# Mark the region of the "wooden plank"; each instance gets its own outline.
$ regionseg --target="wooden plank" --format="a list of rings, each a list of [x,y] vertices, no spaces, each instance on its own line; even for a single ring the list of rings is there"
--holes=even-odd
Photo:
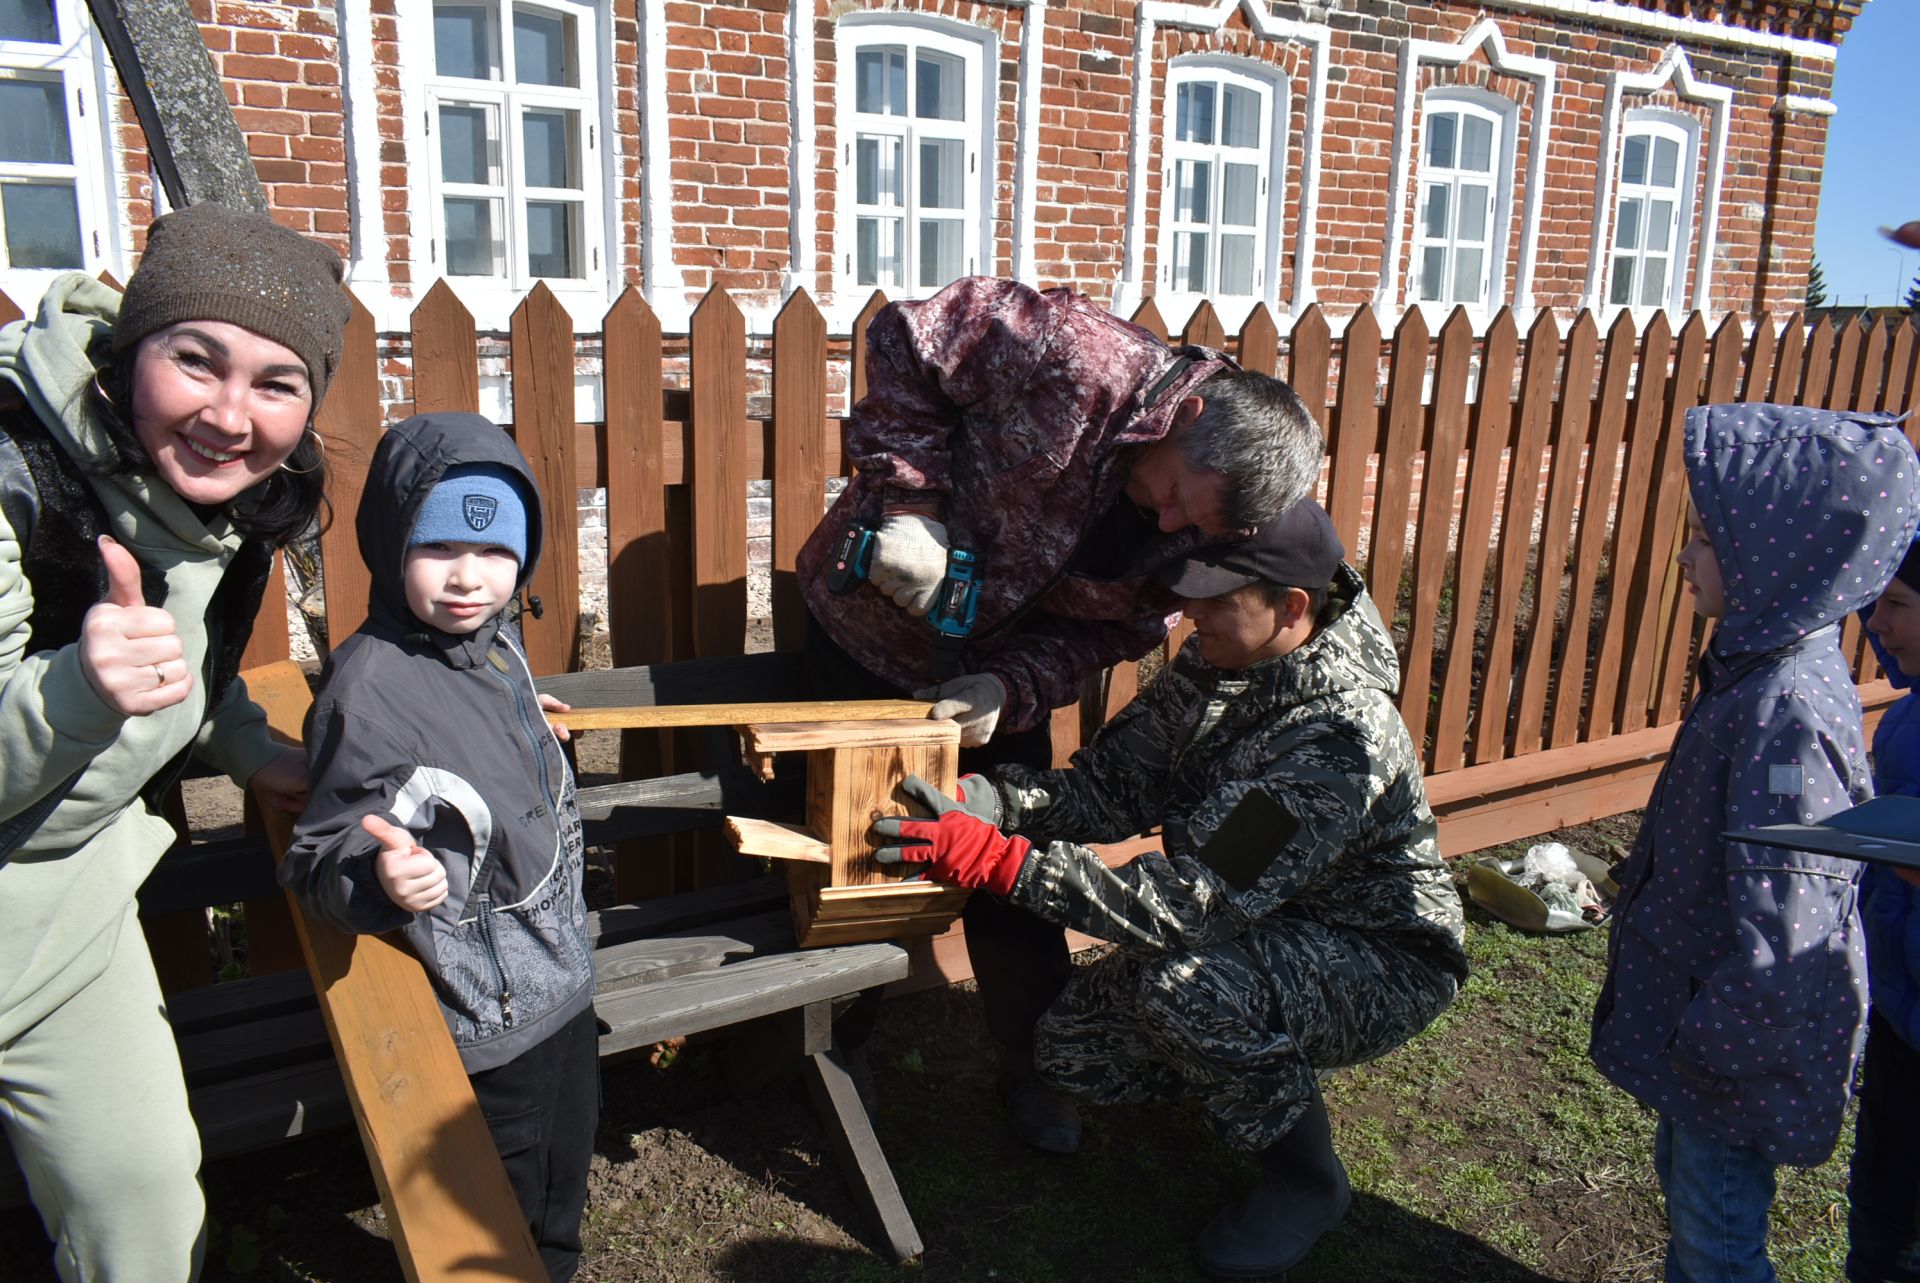
[[[288,623],[288,593],[282,553],[277,550],[271,556],[269,576],[247,645],[239,662],[242,670],[290,657],[290,641]]]
[[[742,740],[749,752],[766,753],[793,751],[876,749],[892,746],[945,746],[957,748],[960,734],[958,724],[947,720],[927,720],[923,714],[916,720],[876,718],[861,721],[825,718],[780,722],[764,719],[742,726]],[[817,713],[834,707],[831,702],[808,705]],[[929,776],[927,782],[942,786]]]
[[[850,1188],[872,1221],[878,1224],[896,1262],[904,1262],[922,1254],[923,1246],[872,1128],[872,1120],[852,1081],[841,1050],[830,1048],[808,1055],[803,1062],[803,1074],[814,1104],[826,1125],[823,1129]]]
[[[1836,334],[1831,370],[1826,386],[1823,404],[1826,408],[1836,410],[1850,408],[1849,399],[1853,393],[1862,353],[1864,324],[1858,315],[1841,326]]]
[[[733,846],[740,854],[751,857],[798,861],[831,865],[832,858],[828,844],[801,826],[739,816],[726,816],[722,827]]]
[[[888,303],[887,295],[876,289],[861,309],[851,326],[849,373],[849,407],[855,407],[865,398],[867,390],[867,331],[873,319]],[[850,460],[847,468],[850,475]]]
[[[1520,385],[1520,407],[1510,452],[1485,671],[1478,698],[1472,735],[1472,759],[1476,764],[1505,757],[1516,658],[1514,653],[1517,616],[1533,547],[1544,454],[1553,418],[1556,369],[1561,347],[1557,323],[1550,309],[1543,309],[1528,332]]]
[[[1288,366],[1286,380],[1303,402],[1331,447],[1333,443],[1327,429],[1330,420],[1327,402],[1331,361],[1331,343],[1330,330],[1323,311],[1317,303],[1310,306],[1295,323],[1288,337]],[[1324,472],[1323,492],[1318,496],[1331,513],[1333,483],[1332,458],[1330,453]],[[1351,550],[1355,546],[1350,540],[1346,545]]]
[[[798,780],[777,780],[768,784],[746,767],[734,766],[706,772],[692,772],[600,786],[580,791],[580,805],[588,843],[594,845],[718,828],[725,813],[788,815],[798,812],[803,802],[803,787]],[[655,852],[655,859],[669,858],[663,853]]]
[[[1430,438],[1424,456],[1411,597],[1399,709],[1418,750],[1425,756],[1434,694],[1432,683],[1436,631],[1447,577],[1457,480],[1470,417],[1466,391],[1475,345],[1472,321],[1464,308],[1456,308],[1440,331],[1434,367]],[[1404,325],[1395,342],[1418,342],[1424,354],[1425,334],[1406,335]],[[1381,607],[1383,614],[1398,608],[1390,601]],[[1382,528],[1376,515],[1375,533]]]
[[[1147,297],[1135,310],[1130,319],[1131,323],[1144,328],[1164,342],[1168,341],[1170,332],[1164,319],[1152,297]]]
[[[1516,366],[1517,328],[1510,308],[1505,308],[1490,326],[1483,342],[1482,366],[1469,451],[1467,486],[1456,565],[1456,581],[1431,761],[1449,766],[1463,762],[1473,694],[1472,681],[1479,612],[1491,550],[1489,538],[1500,480],[1502,456],[1512,434],[1513,382]]]
[[[374,322],[371,313],[349,292],[351,310],[344,336],[342,362],[317,413],[314,425],[326,444],[329,460],[326,493],[335,518],[320,540],[325,571],[324,594],[329,645],[337,645],[364,622],[372,581],[356,547],[355,518],[368,467],[382,431],[382,411]]]
[[[545,282],[538,282],[511,315],[513,413],[516,443],[528,459],[543,502],[545,531],[541,554],[527,591],[544,607],[521,618],[528,662],[534,674],[568,671],[575,666],[579,622],[578,501],[572,452],[574,439],[574,337],[571,317]]]
[[[789,886],[797,892],[856,886],[898,886],[898,875],[876,863],[869,831],[874,821],[883,816],[923,811],[901,791],[900,784],[908,774],[917,775],[950,797],[956,791],[958,746],[957,737],[947,742],[897,743],[815,750],[808,761],[807,829],[829,842],[834,860],[828,871],[805,865],[789,865]],[[807,942],[805,930],[796,930],[803,944]]]
[[[1542,745],[1556,638],[1560,590],[1572,541],[1574,514],[1587,450],[1598,335],[1592,313],[1582,310],[1565,340],[1559,397],[1552,408],[1551,469],[1547,507],[1541,530],[1541,548],[1525,653],[1519,665],[1520,676],[1512,754],[1535,753]],[[1562,685],[1584,678],[1584,648],[1561,669]],[[1568,614],[1579,613],[1579,599],[1575,598]]]
[[[10,324],[16,321],[25,319],[25,313],[13,299],[4,292],[0,292],[0,325]]]
[[[910,723],[915,726],[950,727],[953,723],[923,721],[933,706],[929,701],[900,700],[765,702],[722,704],[574,708],[566,713],[549,714],[549,722],[566,724],[573,732],[613,729],[670,728],[737,726],[753,723],[828,723],[844,721],[923,719]]]
[[[1772,320],[1763,318],[1756,324],[1750,345],[1739,399],[1746,402],[1766,402],[1769,398],[1778,341]]]
[[[746,476],[742,455],[745,402],[745,323],[726,290],[716,287],[704,298],[692,317],[691,378],[693,392],[694,462],[691,488],[693,512],[693,642],[696,655],[741,654],[745,643],[747,555]]]
[[[1782,326],[1777,354],[1766,396],[1749,399],[1770,401],[1775,403],[1792,404],[1798,400],[1801,374],[1804,362],[1807,333],[1803,315],[1795,312]]]
[[[792,650],[683,660],[573,673],[547,675],[536,680],[537,688],[579,708],[755,702],[791,702],[792,693],[803,688],[805,677],[803,652]]]
[[[1887,326],[1877,323],[1866,325],[1863,320],[1864,331],[1862,351],[1850,394],[1843,408],[1866,411],[1874,410],[1880,405],[1884,387],[1889,375],[1887,364],[1889,337]]]
[[[825,506],[825,410],[827,357],[825,320],[803,288],[784,304],[774,325],[773,386],[773,434],[772,619],[775,647],[798,648],[804,644],[807,613],[795,567],[799,551],[821,521]]]
[[[1822,316],[1809,332],[1806,342],[1802,384],[1796,404],[1811,406],[1825,405],[1826,394],[1834,372],[1835,327],[1830,316]]]
[[[1607,555],[1614,488],[1628,412],[1627,390],[1634,364],[1635,335],[1629,313],[1623,310],[1609,330],[1596,406],[1593,445],[1588,457],[1586,483],[1579,509],[1579,523],[1565,643],[1559,665],[1562,678],[1555,693],[1550,746],[1558,749],[1579,740],[1583,709],[1593,703],[1582,682],[1593,674],[1589,661],[1589,635],[1600,562]]]
[[[1379,460],[1366,575],[1369,591],[1389,628],[1396,617],[1406,544],[1407,519],[1411,514],[1411,462],[1422,449],[1425,419],[1422,397],[1427,365],[1428,331],[1419,308],[1410,309],[1394,334],[1394,349],[1388,385],[1387,421],[1383,441],[1378,445]],[[1345,400],[1343,387],[1343,449],[1349,440],[1344,420]],[[1352,357],[1350,333],[1348,357]]]
[[[437,280],[411,314],[411,348],[413,359],[413,412],[418,414],[457,411],[475,413],[480,411],[477,339],[476,328],[470,313],[443,277]]]
[[[1662,456],[1668,365],[1672,346],[1665,312],[1656,314],[1642,338],[1634,393],[1634,412],[1625,473],[1617,506],[1609,566],[1607,605],[1591,676],[1592,694],[1583,736],[1589,741],[1603,739],[1618,729],[1621,665],[1629,660],[1629,621],[1635,610],[1636,563],[1648,521],[1648,504],[1655,491],[1657,462]]]
[[[1203,299],[1191,314],[1182,332],[1181,343],[1202,346],[1221,351],[1226,349],[1226,338],[1224,328],[1210,301]]]
[[[1274,376],[1278,376],[1279,362],[1279,338],[1276,324],[1265,303],[1257,303],[1243,324],[1238,343],[1238,359],[1243,368]]]
[[[1881,397],[1877,408],[1884,412],[1904,413],[1908,406],[1908,398],[1912,385],[1915,331],[1911,319],[1901,318],[1889,320],[1890,340],[1887,378],[1883,384]]]
[[[1660,769],[1660,762],[1637,768],[1623,768],[1606,776],[1550,789],[1542,788],[1527,795],[1444,815],[1436,814],[1440,848],[1450,859],[1527,836],[1540,834],[1645,807]]]
[[[1353,315],[1342,338],[1337,413],[1327,437],[1332,455],[1327,507],[1351,563],[1358,565],[1365,487],[1369,465],[1377,447],[1380,413],[1376,405],[1381,335],[1371,308],[1362,308]],[[1392,612],[1390,604],[1379,607],[1390,625]]]
[[[1050,710],[1048,714],[1049,741],[1051,753],[1051,767],[1061,769],[1069,764],[1072,756],[1082,745],[1083,710],[1080,701],[1076,701]]]
[[[714,927],[632,940],[594,950],[594,971],[596,996],[697,971],[710,970],[736,960],[793,947],[792,925],[783,898],[780,908]]]
[[[596,951],[635,939],[682,933],[757,916],[770,911],[786,912],[787,884],[783,875],[769,874],[664,899],[588,912],[588,932]]]

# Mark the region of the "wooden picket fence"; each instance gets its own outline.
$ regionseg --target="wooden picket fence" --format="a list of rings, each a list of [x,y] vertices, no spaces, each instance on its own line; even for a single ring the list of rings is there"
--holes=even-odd
[[[1566,328],[1547,310],[1524,333],[1505,310],[1478,336],[1464,311],[1433,332],[1417,308],[1385,336],[1371,310],[1355,313],[1339,337],[1316,305],[1283,337],[1263,306],[1231,337],[1203,303],[1176,338],[1232,350],[1244,365],[1287,378],[1328,432],[1322,499],[1395,634],[1404,673],[1400,707],[1421,749],[1449,854],[1638,805],[1680,716],[1701,637],[1674,566],[1688,500],[1679,456],[1684,411],[1697,404],[1751,399],[1905,413],[1920,403],[1917,332],[1907,321],[1755,325],[1690,316],[1676,334],[1663,313],[1640,330],[1622,313],[1605,334],[1585,311]],[[513,433],[541,484],[549,530],[533,588],[545,613],[525,626],[536,673],[573,667],[579,631],[576,489],[607,488],[609,630],[616,666],[743,653],[748,642],[748,482],[771,482],[774,646],[798,648],[805,628],[794,558],[822,514],[828,480],[845,472],[839,420],[828,416],[829,362],[848,360],[849,405],[863,394],[865,324],[885,300],[876,294],[837,351],[811,298],[796,292],[754,351],[752,375],[770,379],[771,414],[748,417],[749,345],[743,316],[724,290],[710,292],[671,342],[637,289],[615,301],[601,328],[604,422],[575,422],[576,334],[560,302],[541,284],[514,311],[508,338]],[[384,415],[373,317],[356,302],[341,367],[319,418],[331,467],[334,520],[321,541],[328,635],[343,638],[364,618],[369,581],[355,546],[352,517]],[[414,412],[480,409],[479,340],[472,318],[443,281],[413,311],[410,340]],[[1080,704],[1054,715],[1061,760],[1138,689],[1134,664],[1089,681]],[[689,741],[629,733],[622,768],[632,774],[690,768]],[[716,873],[717,863],[683,852],[623,886],[623,893],[680,890]],[[283,594],[275,583],[246,657],[248,666],[288,656]],[[1857,623],[1848,621],[1843,643],[1873,708],[1887,697]],[[1131,319],[1165,338],[1170,332],[1150,300]]]

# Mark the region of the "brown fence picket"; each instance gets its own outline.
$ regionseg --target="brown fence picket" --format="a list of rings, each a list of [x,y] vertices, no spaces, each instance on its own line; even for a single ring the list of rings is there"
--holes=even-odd
[[[1327,507],[1350,563],[1358,565],[1366,480],[1377,443],[1380,413],[1377,404],[1381,340],[1379,325],[1371,309],[1363,308],[1351,318],[1342,337],[1337,409],[1331,422],[1325,422],[1331,460]],[[1392,603],[1376,603],[1390,624]]]
[[[1286,380],[1305,405],[1309,413],[1321,427],[1330,447],[1332,443],[1328,410],[1329,373],[1331,369],[1331,335],[1323,310],[1315,303],[1296,322],[1288,338],[1288,358]],[[1329,458],[1328,501],[1330,508],[1331,490],[1331,458]]]
[[[435,283],[410,315],[415,413],[459,411],[479,412],[478,340],[472,315],[443,278]]]
[[[1238,341],[1238,359],[1243,368],[1277,377],[1279,366],[1279,338],[1276,324],[1264,303],[1258,303],[1242,325]]]
[[[26,313],[12,298],[3,292],[0,292],[0,325],[10,324],[15,321],[25,319]]]
[[[1756,323],[1749,347],[1743,381],[1740,386],[1739,400],[1746,402],[1764,402],[1769,399],[1778,340],[1771,318],[1762,318]]]
[[[805,289],[796,291],[782,308],[774,325],[772,428],[773,492],[771,555],[773,632],[775,648],[796,649],[804,644],[806,609],[795,567],[799,551],[821,520],[825,504],[825,375],[827,364],[825,321]]]
[[[1512,753],[1517,756],[1538,751],[1542,746],[1557,637],[1558,602],[1572,540],[1574,509],[1579,500],[1578,482],[1583,473],[1593,405],[1592,396],[1598,340],[1597,326],[1590,311],[1581,311],[1563,343],[1559,394],[1551,410],[1551,476],[1541,539],[1534,598],[1520,674]],[[1574,673],[1568,663],[1558,666],[1563,687]],[[1569,607],[1569,616],[1581,612],[1577,598]],[[1584,646],[1577,660],[1584,667]]]
[[[360,556],[354,531],[356,513],[372,454],[382,432],[378,360],[373,316],[354,297],[344,337],[342,360],[316,416],[315,425],[326,445],[328,461],[327,494],[334,518],[321,540],[328,645],[338,645],[365,620],[371,585],[370,575]]]
[[[272,555],[270,573],[262,598],[262,604],[253,622],[252,631],[240,661],[240,671],[291,658],[288,622],[288,593],[282,553],[277,551]]]
[[[882,291],[875,290],[854,320],[850,336],[849,410],[867,395],[868,328],[875,315],[887,305],[888,299]],[[846,463],[847,473],[851,475],[851,463]]]
[[[1425,411],[1429,423],[1420,490],[1418,526],[1412,554],[1412,578],[1399,707],[1416,745],[1425,745],[1434,701],[1432,678],[1442,597],[1446,584],[1459,468],[1466,445],[1469,410],[1466,393],[1475,344],[1472,322],[1464,308],[1456,308],[1440,330],[1434,359],[1431,404]],[[1425,333],[1410,333],[1404,324],[1395,344],[1425,353]],[[1377,587],[1373,591],[1384,617],[1396,606]],[[1407,396],[1406,384],[1397,384],[1398,397],[1396,404]],[[1376,514],[1375,535],[1382,529]]]
[[[1183,331],[1181,341],[1186,344],[1199,345],[1223,351],[1226,344],[1225,330],[1211,302],[1203,300],[1191,314]]]
[[[1878,405],[1889,376],[1887,362],[1889,337],[1886,326],[1876,322],[1866,326],[1860,361],[1846,406],[1853,409],[1870,410]]]
[[[1511,436],[1518,333],[1511,308],[1503,308],[1486,332],[1482,348],[1482,362],[1468,454],[1468,469],[1456,564],[1455,587],[1431,760],[1433,771],[1454,770],[1466,762],[1466,736],[1474,697],[1472,681],[1479,615],[1491,550],[1489,538],[1500,484],[1503,459]]]
[[[1825,406],[1826,394],[1833,374],[1835,331],[1831,318],[1823,316],[1808,334],[1804,358],[1803,379],[1798,398],[1786,398],[1803,406]]]
[[[1887,365],[1887,373],[1876,408],[1884,412],[1904,413],[1912,386],[1915,332],[1912,321],[1902,318],[1888,321],[1890,341]]]
[[[739,654],[744,650],[747,570],[744,437],[745,413],[745,321],[725,289],[716,287],[709,291],[693,315],[691,346],[692,420],[692,472],[694,608],[692,614],[694,651],[701,657]]]
[[[1549,747],[1557,748],[1578,742],[1596,704],[1593,684],[1597,669],[1590,661],[1593,611],[1601,561],[1610,557],[1611,528],[1606,516],[1612,509],[1630,414],[1629,389],[1635,365],[1637,341],[1630,315],[1623,309],[1609,330],[1594,414],[1595,429],[1583,497],[1579,506],[1579,525],[1560,682],[1556,691]]]
[[[1170,331],[1153,298],[1149,297],[1143,300],[1129,319],[1133,323],[1151,332],[1164,342],[1168,341]]]
[[[1520,381],[1519,407],[1510,450],[1492,608],[1480,693],[1474,709],[1471,761],[1476,764],[1500,760],[1507,755],[1507,734],[1510,717],[1517,617],[1535,545],[1534,519],[1539,510],[1543,457],[1553,418],[1554,384],[1561,344],[1557,323],[1550,309],[1542,309],[1529,330]]]
[[[578,533],[578,484],[573,454],[575,442],[574,341],[572,318],[544,281],[533,288],[510,316],[514,440],[530,463],[546,509],[546,528],[541,556],[529,586],[529,594],[540,601],[540,609],[521,619],[528,661],[536,676],[570,671],[575,665],[579,618]]]
[[[1778,349],[1771,382],[1766,396],[1752,399],[1769,401],[1775,403],[1794,403],[1799,395],[1799,385],[1805,358],[1807,332],[1803,316],[1796,312],[1781,327]]]
[[[1390,628],[1398,616],[1401,578],[1406,554],[1406,524],[1411,513],[1412,460],[1424,449],[1425,409],[1421,402],[1428,361],[1428,330],[1419,308],[1411,309],[1395,333],[1393,358],[1388,383],[1385,430],[1376,450],[1379,456],[1367,572],[1369,592]],[[1350,346],[1342,366],[1360,356]],[[1343,447],[1354,439],[1343,432]]]
[[[1860,317],[1855,317],[1838,328],[1835,337],[1832,362],[1822,404],[1829,409],[1844,409],[1850,404],[1848,399],[1853,391],[1862,353],[1864,327]]]

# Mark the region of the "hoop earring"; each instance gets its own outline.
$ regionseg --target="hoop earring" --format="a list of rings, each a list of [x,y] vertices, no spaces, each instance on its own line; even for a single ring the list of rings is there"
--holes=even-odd
[[[320,469],[325,463],[325,451],[324,440],[316,430],[309,426],[303,434],[303,439],[307,434],[313,437],[318,457],[313,465],[305,469],[294,469],[284,460],[278,469],[291,475],[308,475]]]
[[[118,407],[101,382],[101,372],[97,369],[92,380],[92,388],[96,395],[106,404],[117,411]]]

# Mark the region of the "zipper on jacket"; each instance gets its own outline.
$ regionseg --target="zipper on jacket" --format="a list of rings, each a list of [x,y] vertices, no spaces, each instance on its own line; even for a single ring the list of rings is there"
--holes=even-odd
[[[546,754],[547,740],[552,738],[552,731],[546,727],[543,713],[538,731],[530,718],[518,683],[506,672],[496,669],[498,675],[508,688],[524,735],[536,761],[542,797],[546,802],[550,816],[557,830],[560,822],[556,800],[552,792],[549,763]],[[521,663],[530,684],[532,679],[524,659],[510,641],[506,641],[507,648]]]
[[[490,896],[482,895],[479,901],[478,926],[483,945],[496,973],[502,1014],[503,1027],[511,1029],[514,1023],[511,988],[499,953],[494,931],[492,902]]]

